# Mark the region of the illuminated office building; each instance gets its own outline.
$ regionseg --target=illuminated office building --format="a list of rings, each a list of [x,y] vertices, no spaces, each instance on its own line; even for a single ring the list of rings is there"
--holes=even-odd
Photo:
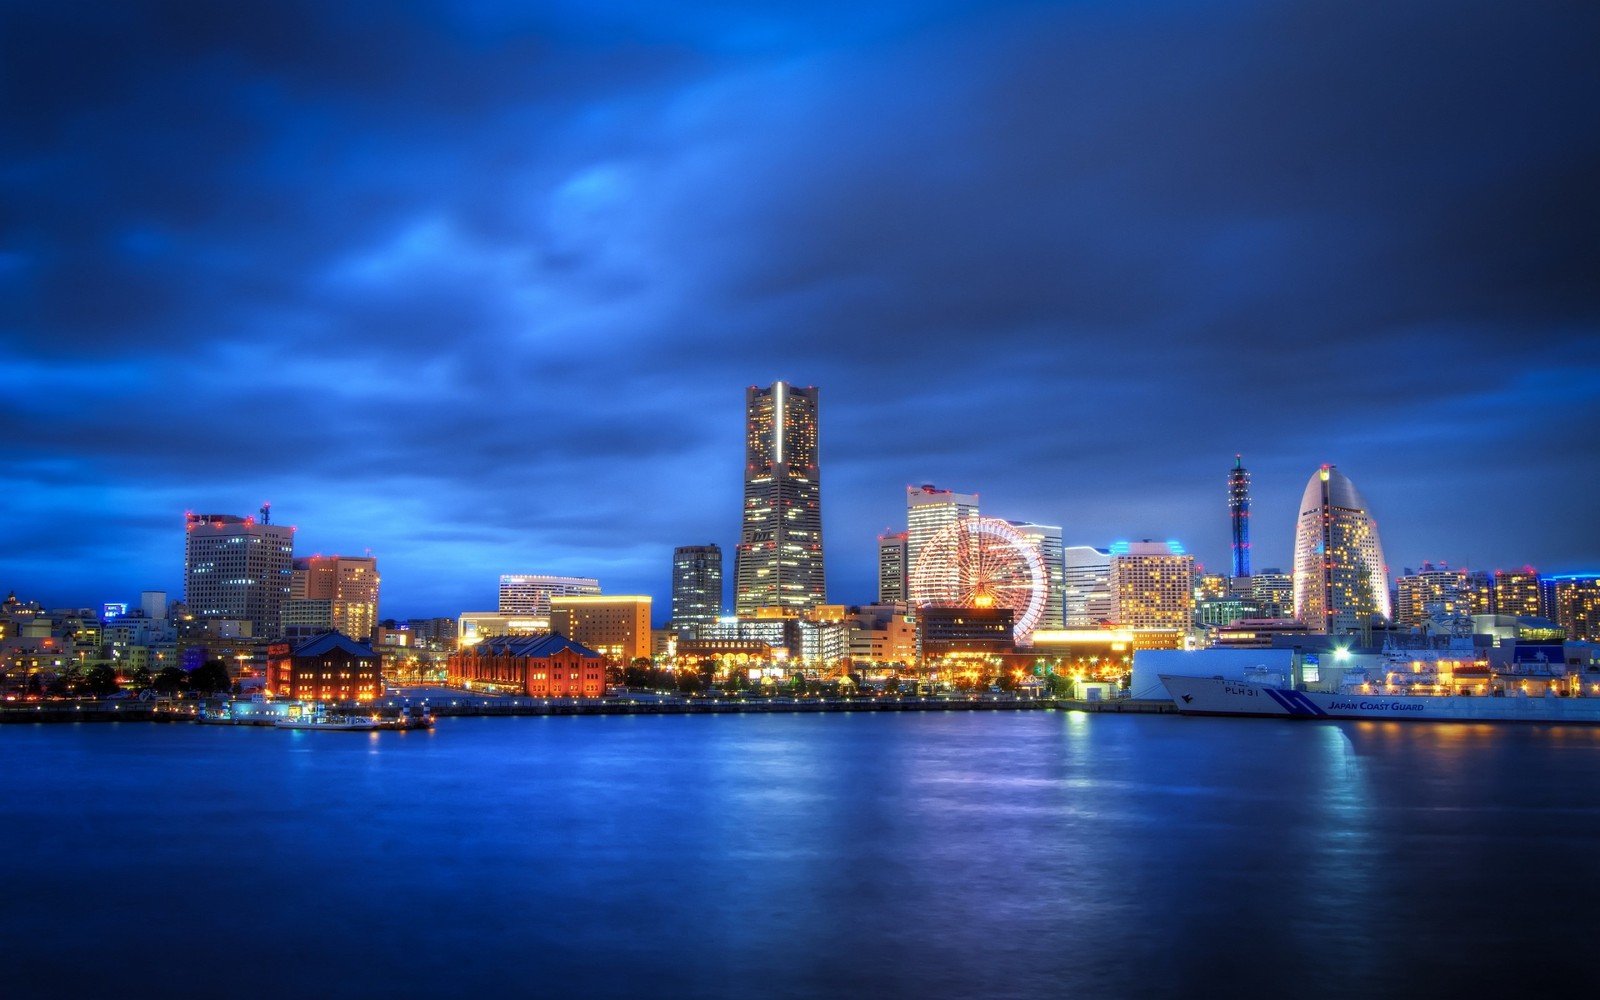
[[[652,597],[646,595],[559,596],[552,599],[550,629],[623,664],[639,658],[650,658],[652,651],[651,616]]]
[[[1324,465],[1311,477],[1302,497],[1297,525],[1294,557],[1295,616],[1314,632],[1333,633],[1356,631],[1369,625],[1373,614],[1388,619],[1391,615],[1388,577],[1376,523],[1350,479],[1331,465]]]
[[[925,573],[918,563],[924,548],[946,527],[959,521],[979,516],[978,495],[957,493],[926,484],[907,487],[907,513],[906,574],[927,582],[927,593],[934,595],[931,604],[956,604],[961,589],[959,568],[953,565],[927,567]]]
[[[499,610],[501,614],[549,619],[552,598],[559,596],[599,595],[601,588],[597,579],[546,575],[515,574],[499,576]]]
[[[369,641],[378,620],[380,578],[374,557],[317,556],[293,559],[291,576],[290,599],[294,602],[327,602],[328,627],[359,641]],[[297,603],[297,616],[309,612],[312,606],[299,607]]]
[[[902,604],[908,602],[908,533],[890,533],[879,536],[878,543],[879,562],[878,605]]]
[[[1115,620],[1115,604],[1110,587],[1110,550],[1086,546],[1071,546],[1063,549],[1063,598],[1065,625],[1070,628],[1094,627]]]
[[[797,388],[780,381],[766,388],[752,386],[746,390],[746,459],[741,537],[735,556],[735,614],[747,615],[762,607],[780,607],[805,611],[826,600],[818,455],[818,391],[815,387]]]
[[[1010,525],[1038,552],[1046,571],[1047,592],[1044,607],[1036,628],[1054,630],[1064,627],[1065,569],[1061,527],[1020,521],[1009,521]]]
[[[1274,567],[1266,569],[1251,576],[1251,598],[1258,608],[1262,617],[1270,619],[1288,619],[1294,617],[1294,587],[1293,576]]]
[[[291,588],[294,527],[269,523],[267,508],[263,507],[262,519],[222,514],[186,514],[185,603],[195,618],[251,622],[252,635],[258,638],[277,638],[281,633],[281,612]]]
[[[672,615],[670,628],[682,638],[697,639],[703,626],[714,625],[722,613],[723,584],[723,561],[720,546],[708,545],[675,547],[673,558],[672,599]]]

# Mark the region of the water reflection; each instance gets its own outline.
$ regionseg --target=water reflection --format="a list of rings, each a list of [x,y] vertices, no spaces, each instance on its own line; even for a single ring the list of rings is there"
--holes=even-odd
[[[1496,953],[1547,951],[1548,927],[1586,927],[1600,872],[1587,861],[1600,810],[1593,780],[1600,731],[1563,728],[1187,719],[1066,713],[446,720],[427,739],[363,739],[192,726],[19,727],[0,736],[0,813],[13,859],[0,936],[29,945],[11,955],[7,995],[111,994],[131,978],[170,995],[204,996],[224,976],[237,996],[281,996],[281,980],[238,983],[227,951],[190,950],[180,965],[163,960],[128,935],[129,926],[269,928],[286,975],[353,993],[632,996],[1157,996],[1241,993],[1476,992],[1584,972],[1560,951],[1510,980]],[[82,940],[110,942],[114,961],[75,962]],[[227,891],[149,892],[150,879],[127,873],[164,873],[169,887],[227,886]],[[1496,949],[1462,947],[1491,933]]]

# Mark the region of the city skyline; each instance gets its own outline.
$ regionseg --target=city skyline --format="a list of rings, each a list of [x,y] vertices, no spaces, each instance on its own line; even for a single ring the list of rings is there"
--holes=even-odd
[[[866,602],[876,594],[877,536],[903,528],[905,486],[933,482],[982,493],[984,509],[1061,527],[1065,546],[1176,537],[1213,572],[1230,564],[1225,478],[1236,453],[1249,469],[1252,565],[1289,568],[1300,487],[1322,463],[1348,472],[1377,512],[1392,575],[1429,561],[1487,571],[1533,565],[1546,574],[1600,570],[1600,530],[1589,513],[1600,397],[1596,153],[1587,107],[1600,73],[1579,40],[1594,37],[1594,11],[1536,5],[1510,10],[1219,7],[1135,13],[1107,3],[1062,9],[956,3],[750,11],[496,7],[228,9],[205,18],[131,4],[90,17],[22,3],[0,14],[9,92],[0,191],[17,212],[0,251],[0,480],[0,588],[59,607],[183,590],[182,512],[248,513],[268,502],[305,552],[370,552],[382,565],[384,618],[492,608],[499,575],[527,571],[598,578],[608,593],[650,593],[665,616],[674,547],[739,542],[740,387],[782,380],[823,389],[828,599]]]

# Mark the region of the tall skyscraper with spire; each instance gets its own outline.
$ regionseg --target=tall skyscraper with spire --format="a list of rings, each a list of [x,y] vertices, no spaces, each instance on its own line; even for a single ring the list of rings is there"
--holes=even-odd
[[[1230,472],[1228,483],[1228,502],[1231,526],[1232,577],[1237,579],[1251,576],[1249,530],[1250,474],[1242,465],[1242,455],[1236,453],[1236,464]]]
[[[818,391],[815,387],[797,388],[780,381],[766,388],[751,386],[746,391],[746,460],[741,538],[735,554],[735,612],[745,616],[762,607],[781,607],[804,611],[826,601],[818,459]]]
[[[1388,577],[1377,526],[1352,482],[1331,465],[1323,465],[1311,478],[1303,494],[1297,526],[1294,556],[1294,615],[1313,631],[1332,633],[1355,631],[1364,627],[1375,613],[1386,619],[1391,617]]]

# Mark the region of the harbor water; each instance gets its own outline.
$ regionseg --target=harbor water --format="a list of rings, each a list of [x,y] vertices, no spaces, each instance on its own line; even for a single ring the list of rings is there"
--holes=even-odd
[[[429,732],[359,734],[169,724],[19,725],[0,728],[0,831],[6,871],[0,913],[5,997],[156,995],[168,997],[917,997],[1517,995],[1600,985],[1592,944],[1600,903],[1600,728],[1210,719],[1057,712],[450,718]]]

